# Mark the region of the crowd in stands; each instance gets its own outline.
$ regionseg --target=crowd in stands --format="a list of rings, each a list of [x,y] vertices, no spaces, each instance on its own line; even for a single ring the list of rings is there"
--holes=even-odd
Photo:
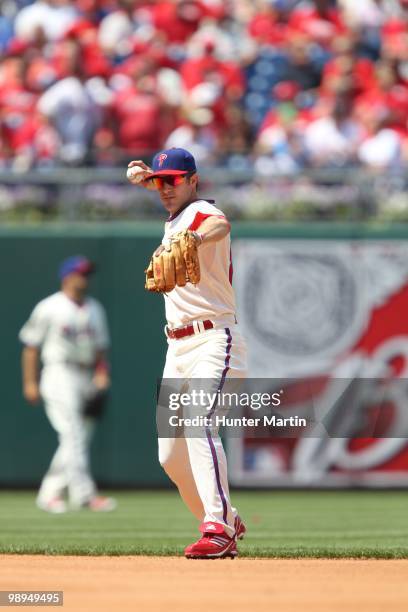
[[[191,150],[201,165],[238,169],[254,166],[258,173],[293,172],[306,168],[344,168],[357,166],[390,170],[408,167],[408,0],[2,0],[0,18],[0,169],[25,169],[83,165],[116,166],[135,158],[146,158],[163,146],[182,146]]]

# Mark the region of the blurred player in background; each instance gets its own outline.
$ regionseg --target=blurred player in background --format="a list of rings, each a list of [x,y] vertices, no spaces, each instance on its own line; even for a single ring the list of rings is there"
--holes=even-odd
[[[90,473],[89,458],[90,442],[95,422],[102,409],[103,401],[110,384],[110,378],[106,352],[109,345],[109,334],[104,310],[101,304],[87,295],[89,276],[94,270],[92,262],[81,256],[73,256],[62,262],[59,272],[62,289],[38,303],[18,336],[25,346],[22,353],[23,393],[26,400],[34,406],[43,398],[47,416],[59,439],[59,444],[48,470],[43,479],[37,498],[37,507],[52,513],[63,513],[68,509],[64,496],[67,491],[71,506],[76,509],[87,508],[92,511],[109,511],[115,508],[116,500],[98,495],[95,483]],[[40,356],[44,366],[39,377]]]

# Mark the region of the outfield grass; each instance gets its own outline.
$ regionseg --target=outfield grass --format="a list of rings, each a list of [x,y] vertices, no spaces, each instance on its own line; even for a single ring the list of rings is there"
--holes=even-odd
[[[240,556],[282,558],[300,557],[343,558],[408,558],[408,494],[401,492],[233,492],[233,499],[248,527],[247,538],[239,545]],[[0,553],[104,555],[182,555],[183,548],[198,536],[196,520],[187,512],[176,493],[171,491],[115,492],[119,505],[117,511],[107,514],[96,514],[88,511],[72,512],[62,515],[49,515],[37,509],[34,504],[35,494],[28,492],[0,492]]]

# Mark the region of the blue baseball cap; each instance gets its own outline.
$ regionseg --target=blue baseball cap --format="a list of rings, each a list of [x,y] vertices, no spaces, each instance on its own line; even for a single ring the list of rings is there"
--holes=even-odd
[[[173,175],[184,175],[189,173],[193,173],[197,171],[195,160],[191,153],[182,148],[173,148],[164,150],[156,154],[153,160],[152,165],[153,174],[149,175],[150,178]]]
[[[60,266],[59,271],[59,277],[61,281],[70,274],[75,273],[85,276],[87,276],[94,272],[95,266],[92,262],[85,257],[80,255],[78,256],[72,256],[64,260]]]

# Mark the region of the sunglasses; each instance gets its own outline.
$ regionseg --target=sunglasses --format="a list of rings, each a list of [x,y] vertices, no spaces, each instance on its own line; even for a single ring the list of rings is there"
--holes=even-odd
[[[174,187],[176,187],[184,183],[185,179],[191,177],[194,173],[190,173],[183,175],[172,175],[152,178],[150,180],[154,187],[159,190],[163,188],[165,184]]]

